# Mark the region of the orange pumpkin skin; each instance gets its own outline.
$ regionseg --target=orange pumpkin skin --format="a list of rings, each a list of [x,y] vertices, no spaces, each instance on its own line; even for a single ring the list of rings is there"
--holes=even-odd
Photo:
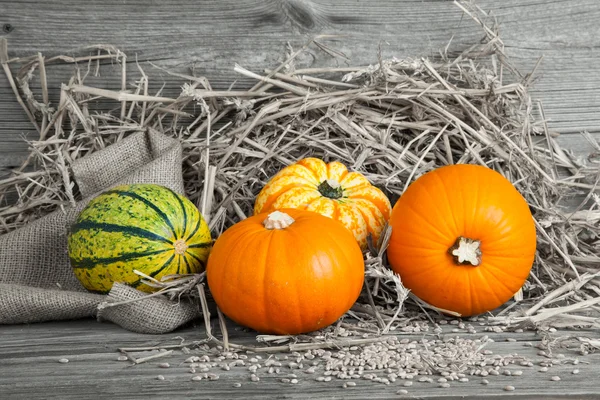
[[[391,205],[385,194],[379,189],[375,187],[359,172],[348,172],[347,168],[341,163],[337,162],[326,163],[318,158],[305,158],[279,171],[265,186],[258,195],[255,202],[254,213],[269,212],[283,208],[295,208],[313,211],[341,222],[348,229],[352,232],[362,249],[366,249],[368,235],[372,235],[373,243],[377,242],[391,214]]]
[[[222,312],[237,323],[264,333],[283,334],[298,334],[321,329],[333,323],[352,306],[360,294],[364,278],[364,264],[362,253],[353,236],[339,223],[316,213],[286,208],[284,212],[295,220],[289,227],[282,229],[266,229],[263,222],[269,214],[259,214],[246,219],[229,228],[215,242],[206,267],[208,285],[215,301]]]
[[[520,289],[527,278],[533,264],[536,247],[536,232],[534,222],[527,203],[511,183],[500,174],[486,167],[475,165],[454,165],[439,168],[423,175],[412,183],[394,206],[391,219],[392,233],[387,254],[392,269],[399,274],[404,284],[418,297],[434,306],[459,313],[463,316],[470,316],[493,310],[506,302]],[[479,241],[480,254],[476,257],[479,265],[460,259],[461,250],[457,250],[455,244],[460,237]],[[462,250],[470,250],[466,244]]]

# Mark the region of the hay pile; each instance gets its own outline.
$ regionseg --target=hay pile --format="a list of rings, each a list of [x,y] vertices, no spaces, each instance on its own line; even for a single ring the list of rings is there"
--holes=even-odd
[[[393,204],[411,182],[434,168],[448,164],[467,163],[486,165],[507,177],[525,197],[533,212],[538,230],[538,252],[531,275],[516,302],[486,318],[487,324],[516,324],[520,326],[565,325],[598,326],[594,306],[600,302],[600,273],[595,268],[600,261],[600,241],[597,235],[600,216],[600,198],[596,192],[600,171],[597,164],[583,164],[557,143],[545,124],[541,103],[533,101],[528,93],[534,74],[520,75],[506,55],[495,28],[484,24],[480,10],[463,8],[485,31],[485,40],[453,56],[444,50],[437,59],[381,59],[369,66],[315,69],[296,69],[294,59],[311,45],[334,54],[316,39],[297,51],[292,51],[279,67],[258,74],[236,64],[235,71],[258,82],[246,91],[214,91],[206,78],[181,75],[183,88],[178,98],[163,98],[160,93],[148,93],[148,77],[140,65],[134,83],[126,74],[126,55],[112,46],[98,46],[85,50],[89,55],[7,59],[6,41],[0,41],[2,64],[19,100],[39,133],[39,138],[29,142],[31,153],[24,165],[0,182],[0,234],[14,230],[58,208],[78,200],[78,192],[70,176],[69,167],[74,160],[101,149],[133,133],[153,128],[183,141],[184,151],[183,169],[187,195],[206,216],[215,237],[231,225],[251,214],[254,198],[269,178],[285,166],[307,156],[339,161],[360,172],[388,194]],[[414,317],[425,321],[444,318],[409,293],[385,264],[385,239],[378,250],[374,245],[366,256],[367,274],[364,294],[339,326],[351,328],[347,321],[355,321],[360,332],[380,333],[415,329]],[[78,63],[77,73],[61,89],[60,104],[49,104],[45,66],[58,63]],[[121,90],[105,90],[85,85],[85,76],[108,60],[123,65]],[[154,283],[164,287],[167,294],[205,297],[196,289],[202,275]],[[564,198],[576,196],[582,200],[577,209],[569,211],[560,206]],[[96,112],[97,103],[114,102],[113,112]],[[41,82],[42,93],[34,93],[30,88],[33,79]]]

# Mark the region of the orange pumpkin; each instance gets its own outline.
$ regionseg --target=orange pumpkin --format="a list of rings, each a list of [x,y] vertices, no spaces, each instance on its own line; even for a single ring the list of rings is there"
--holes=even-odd
[[[454,165],[440,168],[425,174],[412,183],[394,206],[391,219],[392,233],[387,254],[392,269],[399,274],[404,284],[418,297],[434,306],[459,313],[463,316],[471,316],[495,309],[505,303],[520,289],[527,278],[531,269],[536,248],[536,232],[534,222],[527,203],[511,183],[500,174],[486,167],[474,165]]]
[[[215,242],[206,269],[208,285],[215,301],[222,312],[237,323],[264,333],[285,334],[296,334],[314,331],[332,324],[352,306],[361,292],[364,276],[364,264],[362,253],[353,236],[339,223],[313,212],[291,209],[286,209],[268,214],[259,214],[246,219],[227,229]]]
[[[367,235],[371,235],[374,243],[376,243],[391,214],[391,205],[387,197],[382,191],[375,187],[359,172],[348,172],[347,168],[341,163],[337,162],[326,163],[316,158],[305,158],[283,169],[273,177],[261,191],[255,201],[254,213],[268,212],[283,208],[297,208],[315,212],[339,221],[351,231],[362,249],[367,249]]]

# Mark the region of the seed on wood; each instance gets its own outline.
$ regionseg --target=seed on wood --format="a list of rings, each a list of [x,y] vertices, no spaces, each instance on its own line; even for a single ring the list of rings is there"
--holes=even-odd
[[[289,383],[290,381],[290,379],[288,378],[282,378],[279,380],[283,383]]]
[[[161,368],[169,368],[170,366],[170,364],[165,362],[166,363],[161,363],[157,365]]]
[[[447,379],[445,378],[440,378],[436,381],[438,381],[438,383],[443,383],[447,382]]]
[[[579,374],[580,370],[578,369],[574,369],[572,372],[572,374]]]
[[[331,376],[327,376],[325,377],[324,377],[323,381],[326,382],[332,381],[330,380],[332,379]]]
[[[193,381],[201,381],[203,378],[201,376],[195,375],[197,376],[194,376],[190,379]]]
[[[514,376],[520,376],[524,373],[520,370],[516,370],[518,371],[515,371],[511,374]]]
[[[66,358],[62,358],[57,361],[60,363],[67,363],[70,361]]]
[[[533,344],[530,342],[526,342],[522,344],[524,345],[522,346],[527,347],[533,347]]]
[[[503,374],[507,376],[511,376],[512,374],[513,373],[509,370],[505,370],[504,369]]]
[[[252,374],[250,378],[250,380],[254,382],[258,382],[260,379],[257,375],[253,374]]]
[[[543,367],[539,369],[539,372],[546,372],[548,371],[548,367]]]
[[[413,385],[413,381],[407,381],[403,383],[403,386],[408,387],[412,386]]]
[[[486,385],[490,384],[488,383],[490,382],[486,379],[483,379],[481,382],[481,384]]]
[[[450,384],[445,382],[443,384],[442,382],[439,386],[439,387],[444,388],[449,388],[450,386]]]
[[[403,389],[399,390],[395,393],[400,395],[404,395],[408,394],[408,391]]]
[[[500,374],[499,371],[498,371],[494,369],[493,369],[489,371],[489,375],[499,376],[498,375]]]
[[[165,380],[165,377],[163,375],[159,375],[155,378],[158,380]]]
[[[514,338],[506,338],[506,341],[509,342],[515,342],[518,341]]]
[[[254,357],[252,358],[250,358],[249,361],[253,363],[257,363],[258,361],[258,359]]]
[[[469,381],[469,379],[465,377],[461,378],[460,377],[459,381],[464,383]]]
[[[120,356],[116,359],[119,361],[127,361],[128,359],[128,357],[126,356]]]
[[[229,365],[223,365],[222,368],[222,370],[229,371],[231,368],[230,369]]]
[[[235,383],[234,382],[232,386],[236,388],[238,388],[242,386],[242,384],[238,382]]]
[[[552,376],[550,379],[553,381],[559,381],[562,379],[558,376]]]
[[[343,385],[344,388],[353,387],[357,386],[356,385],[356,383],[351,381],[347,382],[346,381]]]
[[[515,387],[510,385],[508,385],[504,387],[503,390],[508,391],[514,391],[515,389]]]

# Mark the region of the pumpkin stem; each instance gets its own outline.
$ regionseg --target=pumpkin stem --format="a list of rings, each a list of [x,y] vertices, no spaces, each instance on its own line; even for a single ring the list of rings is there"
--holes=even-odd
[[[457,238],[453,246],[448,249],[449,253],[453,256],[454,260],[457,265],[466,265],[471,264],[472,266],[476,266],[480,265],[481,261],[481,255],[482,255],[480,247],[481,242],[479,240],[475,240],[467,238],[461,236]]]
[[[318,187],[319,192],[325,197],[333,199],[337,199],[343,197],[343,189],[340,184],[340,183],[335,180],[331,179],[327,179],[321,183]]]
[[[270,213],[267,217],[263,222],[264,227],[267,229],[284,229],[290,226],[290,225],[296,221],[292,217],[287,214],[283,212],[277,211],[273,211],[275,212]]]
[[[188,247],[187,243],[186,243],[185,239],[179,239],[174,242],[175,254],[180,255],[184,254],[186,251]]]

